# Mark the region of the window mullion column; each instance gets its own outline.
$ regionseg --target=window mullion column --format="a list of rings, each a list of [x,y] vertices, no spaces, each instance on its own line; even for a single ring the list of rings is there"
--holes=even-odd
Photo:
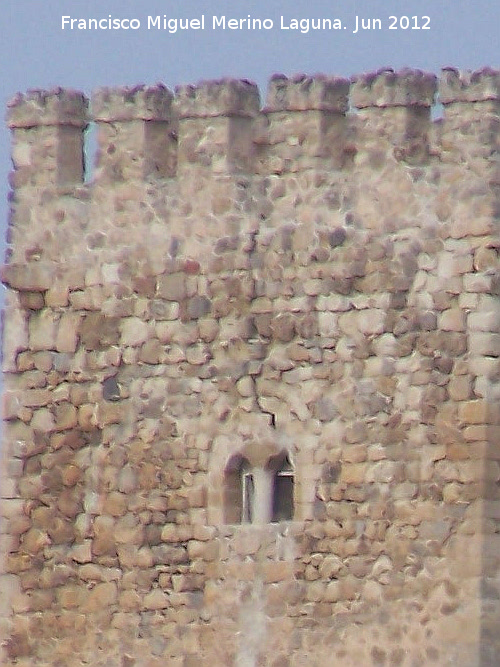
[[[273,493],[274,481],[274,475],[272,471],[267,470],[260,468],[253,469],[254,486],[253,513],[253,523],[270,523],[272,518]]]

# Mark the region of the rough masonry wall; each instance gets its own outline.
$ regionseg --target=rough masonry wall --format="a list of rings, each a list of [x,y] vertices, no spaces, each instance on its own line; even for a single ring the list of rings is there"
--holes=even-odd
[[[12,213],[3,279],[8,288],[4,325],[4,441],[2,445],[0,623],[4,664],[27,666],[190,667],[207,664],[247,667],[418,666],[492,667],[497,664],[500,586],[499,415],[500,352],[498,150],[500,74],[487,69],[470,75],[447,69],[439,85],[445,118],[431,122],[436,77],[418,72],[382,72],[354,79],[273,77],[263,110],[255,86],[244,81],[222,81],[178,88],[175,97],[165,88],[100,89],[92,99],[92,119],[97,123],[99,149],[93,182],[83,183],[83,133],[88,121],[86,99],[73,91],[34,92],[14,98],[7,116],[13,132]],[[244,456],[257,471],[285,452],[294,463],[294,521],[233,525],[226,524],[228,469],[235,455]]]

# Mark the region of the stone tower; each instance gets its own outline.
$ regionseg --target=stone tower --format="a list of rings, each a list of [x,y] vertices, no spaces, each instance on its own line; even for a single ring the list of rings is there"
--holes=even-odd
[[[500,276],[499,71],[443,72],[438,89],[444,118],[432,121],[437,78],[419,71],[383,72],[348,79],[274,76],[263,109],[255,85],[229,79],[178,88],[175,95],[162,86],[98,90],[90,102],[73,90],[33,91],[13,99],[6,116],[13,135],[9,248],[2,279],[7,288],[3,343],[4,421],[1,474],[0,633],[3,664],[24,667],[199,667],[497,666],[500,649]],[[84,132],[90,118],[97,128],[98,153],[92,182],[84,182]]]

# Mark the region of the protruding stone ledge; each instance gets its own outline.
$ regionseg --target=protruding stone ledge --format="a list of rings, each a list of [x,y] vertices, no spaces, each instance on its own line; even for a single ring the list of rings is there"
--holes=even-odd
[[[347,112],[349,104],[348,96],[350,84],[349,80],[338,77],[330,77],[319,75],[312,77],[301,75],[291,78],[281,75],[274,75],[269,82],[265,112],[288,111],[299,111],[316,110],[343,114]]]
[[[493,100],[500,100],[500,70],[496,70],[489,68],[484,68],[473,72],[469,71],[463,71],[453,68],[443,68],[439,84],[439,101],[444,105],[459,102],[475,102]]]
[[[97,89],[93,93],[91,101],[91,107],[93,119],[98,122],[120,122],[136,120],[167,122],[171,120],[173,93],[161,83],[157,85],[149,87],[143,85],[134,87],[110,88],[106,87]]]
[[[179,118],[200,118],[222,116],[232,116],[255,117],[260,111],[260,101],[258,88],[254,83],[244,80],[223,79],[221,80],[200,82],[197,86],[189,85],[178,86],[175,90],[176,94],[175,105]]]
[[[62,125],[83,128],[88,124],[88,101],[82,93],[67,89],[57,88],[49,91],[31,90],[24,94],[19,93],[8,102],[6,118],[7,124],[11,129],[28,128],[39,126],[58,126]]]
[[[351,102],[353,106],[359,109],[371,107],[429,107],[433,105],[437,86],[437,76],[418,70],[404,69],[397,72],[389,69],[353,77],[351,92]]]
[[[52,286],[54,281],[54,266],[45,264],[16,264],[7,264],[0,267],[0,279],[2,283],[18,291],[44,292]]]

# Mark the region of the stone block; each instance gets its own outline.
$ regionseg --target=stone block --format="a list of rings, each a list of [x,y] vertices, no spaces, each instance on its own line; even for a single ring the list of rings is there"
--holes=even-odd
[[[483,424],[491,424],[496,423],[498,415],[497,407],[486,400],[472,400],[460,403],[458,414],[460,421],[466,425]]]
[[[7,264],[2,266],[0,278],[3,283],[14,289],[21,291],[40,292],[44,292],[50,288],[53,282],[52,266],[38,263],[23,264]]]
[[[154,611],[168,608],[170,605],[169,596],[163,591],[159,589],[155,589],[147,594],[144,598],[143,604],[145,609]]]
[[[92,557],[91,540],[85,540],[82,544],[76,545],[71,551],[71,559],[81,564],[85,563],[89,563],[92,561]]]
[[[116,603],[118,595],[116,583],[112,582],[108,582],[106,583],[98,583],[87,593],[85,602],[82,604],[81,609],[87,613],[91,613],[105,610]]]
[[[133,317],[122,319],[119,325],[121,336],[120,341],[123,346],[128,346],[135,347],[140,346],[148,340],[150,334],[148,324],[139,318]]]
[[[467,376],[459,376],[451,378],[448,385],[448,389],[449,395],[452,400],[459,401],[467,401],[471,398],[472,384],[470,378]]]
[[[460,332],[465,330],[465,314],[460,308],[452,308],[442,312],[438,319],[438,327],[444,331],[455,331]]]
[[[357,318],[359,330],[362,333],[368,335],[375,335],[384,333],[386,318],[386,314],[383,310],[371,309],[364,311],[360,311]]]
[[[71,429],[76,426],[78,421],[77,416],[77,409],[70,403],[64,402],[55,406],[54,413],[55,422],[54,427],[56,431],[62,431]]]
[[[56,343],[55,347],[58,352],[69,353],[73,353],[76,351],[78,340],[78,331],[81,318],[79,314],[73,313],[65,313],[60,317],[56,339]]]
[[[80,340],[84,348],[88,350],[103,350],[118,343],[120,339],[119,320],[113,317],[109,317],[97,312],[91,312],[86,314],[81,323],[79,329],[79,334]]]
[[[481,355],[495,357],[500,357],[500,333],[486,333],[474,331],[469,337],[469,344],[471,352],[475,355]]]
[[[158,280],[157,293],[159,297],[169,301],[179,302],[186,298],[187,294],[186,283],[186,279],[185,274],[180,273],[162,276]]]
[[[366,474],[368,469],[366,463],[343,463],[339,481],[344,484],[349,485],[358,485],[364,483]]]
[[[39,350],[48,350],[55,349],[58,321],[58,317],[47,309],[32,315],[29,322],[29,341],[30,349],[34,351]]]

